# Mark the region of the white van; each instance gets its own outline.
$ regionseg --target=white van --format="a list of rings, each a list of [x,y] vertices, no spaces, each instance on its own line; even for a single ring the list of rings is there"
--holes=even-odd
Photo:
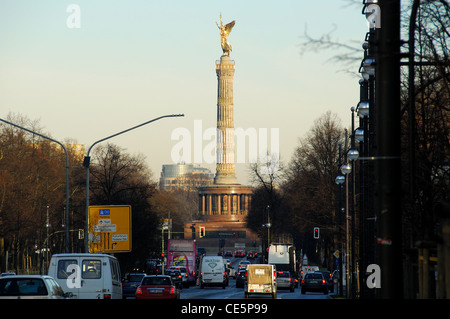
[[[52,256],[49,268],[48,275],[55,279],[66,293],[72,293],[74,299],[122,299],[122,291],[120,269],[118,261],[115,257],[106,254],[76,253],[72,254],[56,254]]]
[[[276,297],[277,289],[276,266],[268,264],[250,264],[247,268],[247,281],[244,290],[245,298],[249,298],[249,294],[270,294],[274,300]]]
[[[227,282],[227,274],[225,268],[224,260],[222,256],[203,256],[202,260],[200,272],[200,288],[204,288],[206,286],[222,286],[223,289],[225,289]]]

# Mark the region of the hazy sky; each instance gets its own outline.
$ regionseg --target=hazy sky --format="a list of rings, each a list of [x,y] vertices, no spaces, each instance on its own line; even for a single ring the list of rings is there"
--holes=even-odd
[[[310,35],[317,37],[337,27],[333,34],[341,41],[363,40],[369,26],[361,13],[362,5],[347,6],[348,1],[340,0],[308,1],[301,0],[257,1],[249,0],[229,1],[198,0],[184,1],[118,0],[13,0],[0,0],[0,117],[5,118],[9,112],[19,113],[33,120],[39,119],[44,131],[61,142],[69,138],[88,147],[97,140],[162,115],[184,113],[186,117],[163,119],[110,140],[132,154],[144,154],[156,181],[164,164],[173,164],[171,151],[179,141],[170,139],[175,129],[186,129],[194,137],[194,121],[201,121],[203,131],[216,126],[217,82],[215,63],[222,54],[217,23],[221,12],[224,24],[236,19],[236,24],[228,39],[233,48],[231,56],[236,66],[234,81],[234,105],[235,127],[261,129],[279,128],[279,147],[282,161],[289,161],[299,139],[312,127],[313,121],[329,110],[338,114],[344,125],[350,123],[350,107],[357,104],[359,97],[358,79],[340,71],[342,66],[328,61],[335,52],[310,52],[300,56],[300,42],[306,26]],[[238,181],[247,184],[247,164],[237,164]],[[79,20],[73,20],[76,11],[66,11],[72,3],[80,9]],[[205,167],[215,170],[215,166],[203,163]],[[205,139],[203,146],[211,142]]]

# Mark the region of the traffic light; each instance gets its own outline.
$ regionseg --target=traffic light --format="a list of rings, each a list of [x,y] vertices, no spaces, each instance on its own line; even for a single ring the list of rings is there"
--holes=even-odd
[[[205,237],[205,228],[206,227],[200,226],[200,232],[199,237],[201,238]]]
[[[319,239],[319,229],[320,231],[319,227],[314,227],[314,237],[315,239]]]

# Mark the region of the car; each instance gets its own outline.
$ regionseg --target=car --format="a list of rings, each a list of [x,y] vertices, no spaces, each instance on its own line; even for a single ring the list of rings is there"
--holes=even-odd
[[[179,290],[174,284],[170,276],[166,275],[148,275],[143,278],[141,283],[136,291],[136,299],[180,299],[180,294]]]
[[[245,285],[246,279],[247,277],[247,273],[245,269],[241,269],[238,273],[236,277],[236,288],[243,288]]]
[[[172,266],[170,267],[169,267],[168,271],[173,270],[177,270],[181,273],[182,279],[182,283],[183,287],[188,288],[190,284],[189,281],[189,275],[186,267],[184,266]]]
[[[288,289],[291,291],[289,292],[294,292],[295,288],[294,278],[291,275],[289,271],[277,271],[277,287],[280,289]]]
[[[322,274],[327,282],[328,283],[328,287],[329,291],[334,292],[334,288],[333,277],[330,271],[326,270],[315,271],[321,273],[323,273]]]
[[[249,251],[247,254],[247,259],[253,259],[257,258],[257,252],[253,251]]]
[[[240,263],[239,261],[238,267],[238,271],[242,269],[246,269],[249,264],[252,264],[248,261],[241,261]]]
[[[13,275],[11,276],[4,276],[0,278],[0,299],[67,299],[71,297],[71,293],[65,293],[59,284],[52,277],[45,275]]]
[[[226,260],[225,265],[226,273],[227,271],[229,277],[236,278],[236,271],[233,267],[231,262],[227,261]]]
[[[224,255],[226,257],[232,257],[233,255],[231,251],[226,251]]]
[[[328,294],[328,284],[324,277],[322,273],[314,272],[312,273],[307,273],[302,280],[301,291],[302,294],[306,294],[307,291],[321,291],[325,294]]]
[[[180,289],[182,289],[183,285],[182,280],[182,276],[179,270],[172,269],[167,271],[167,275],[168,275],[171,277],[173,284],[179,288]]]
[[[129,297],[135,297],[136,290],[143,278],[147,274],[143,273],[130,273],[126,274],[122,281],[122,295],[123,299],[125,299]]]

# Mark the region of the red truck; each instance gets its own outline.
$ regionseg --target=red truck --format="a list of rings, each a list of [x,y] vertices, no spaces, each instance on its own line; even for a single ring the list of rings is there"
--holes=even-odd
[[[167,268],[174,267],[186,267],[188,278],[188,285],[195,285],[197,276],[197,257],[196,240],[182,239],[169,239],[167,249]]]

